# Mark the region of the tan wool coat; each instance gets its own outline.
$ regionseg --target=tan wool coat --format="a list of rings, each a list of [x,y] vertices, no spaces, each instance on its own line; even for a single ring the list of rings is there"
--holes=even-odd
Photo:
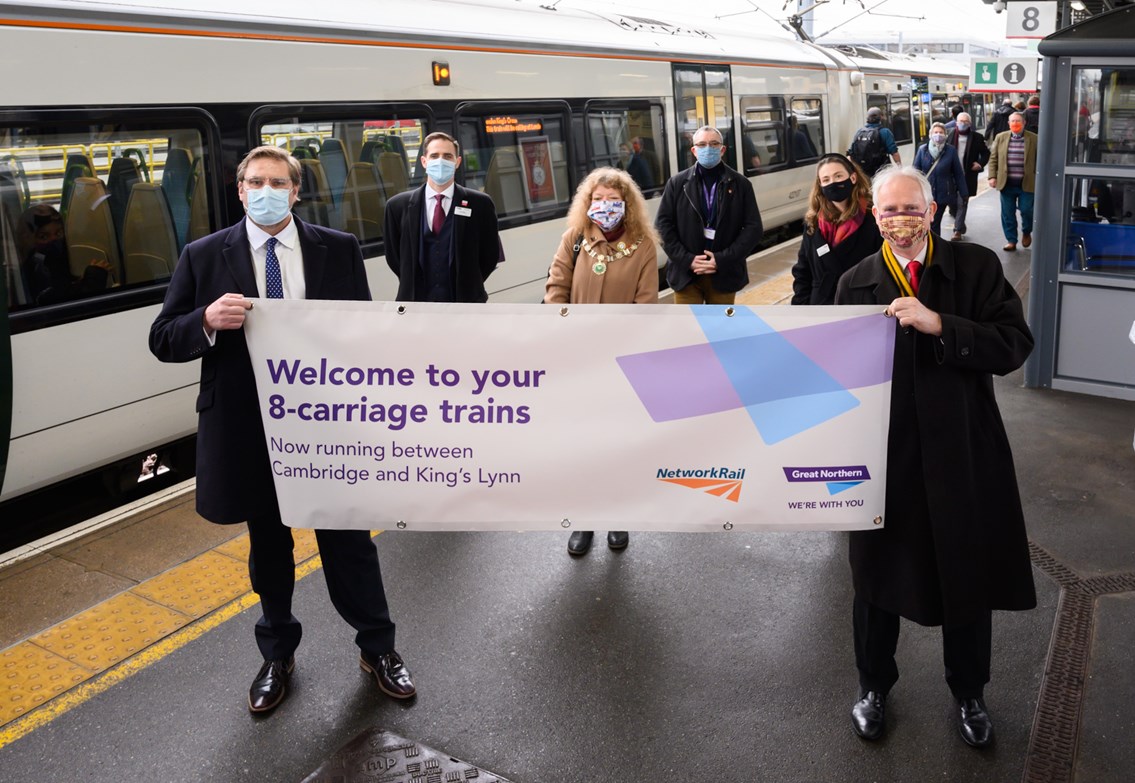
[[[658,303],[658,280],[657,249],[654,242],[647,238],[628,256],[613,258],[618,251],[617,243],[608,243],[599,229],[593,225],[588,227],[585,237],[596,254],[605,256],[606,272],[597,275],[593,269],[598,259],[591,257],[581,244],[578,254],[572,250],[580,234],[571,229],[565,231],[557,248],[546,285],[545,303],[591,303],[622,304]],[[639,240],[625,234],[618,240],[629,246]]]

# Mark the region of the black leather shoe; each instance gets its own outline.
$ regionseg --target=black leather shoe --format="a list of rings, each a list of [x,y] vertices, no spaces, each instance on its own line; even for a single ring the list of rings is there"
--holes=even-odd
[[[865,740],[873,741],[879,739],[883,734],[885,723],[885,707],[886,695],[875,691],[864,692],[852,708],[851,715],[855,732]]]
[[[262,713],[271,711],[279,705],[285,698],[290,675],[294,669],[294,655],[286,660],[269,660],[264,662],[250,688],[248,702],[250,711],[254,713]]]
[[[607,534],[607,541],[608,545],[611,550],[621,550],[626,548],[629,543],[629,533],[625,531],[614,531]]]
[[[577,531],[570,534],[568,545],[568,553],[574,556],[580,556],[587,553],[592,543],[594,533],[590,531]]]
[[[393,651],[375,658],[361,650],[360,659],[360,667],[365,671],[374,675],[380,690],[389,697],[397,699],[408,699],[416,696],[416,690],[410,673],[398,653]]]
[[[982,699],[958,699],[959,717],[959,731],[964,741],[969,745],[976,748],[986,748],[993,744],[994,737],[993,724]]]

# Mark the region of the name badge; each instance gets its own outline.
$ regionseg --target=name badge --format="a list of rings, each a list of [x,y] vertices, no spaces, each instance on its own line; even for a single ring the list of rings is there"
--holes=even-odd
[[[829,245],[825,244],[817,247],[816,252],[817,256],[822,256],[827,254],[830,250]]]
[[[713,228],[708,228],[708,227],[704,229],[703,234],[706,239],[712,240],[715,238],[716,230]]]
[[[471,216],[472,212],[471,208],[458,206],[453,208],[454,213],[459,216],[466,217]]]

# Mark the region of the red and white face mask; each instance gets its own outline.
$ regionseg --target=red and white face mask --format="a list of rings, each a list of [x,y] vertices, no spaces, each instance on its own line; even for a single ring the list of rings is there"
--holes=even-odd
[[[910,211],[899,211],[880,214],[877,220],[880,233],[894,250],[904,250],[919,245],[926,237],[929,231],[929,225],[926,212]]]

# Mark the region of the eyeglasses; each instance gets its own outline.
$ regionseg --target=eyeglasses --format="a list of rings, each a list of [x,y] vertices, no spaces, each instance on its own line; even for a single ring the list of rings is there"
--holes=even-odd
[[[716,141],[712,141],[710,142],[698,142],[693,145],[696,148],[702,149],[707,147],[714,148],[719,148],[723,146],[722,142]]]
[[[267,183],[274,189],[286,189],[291,187],[292,181],[287,178],[273,178],[267,179],[260,177],[247,177],[243,180],[247,188],[254,189],[260,189]]]

